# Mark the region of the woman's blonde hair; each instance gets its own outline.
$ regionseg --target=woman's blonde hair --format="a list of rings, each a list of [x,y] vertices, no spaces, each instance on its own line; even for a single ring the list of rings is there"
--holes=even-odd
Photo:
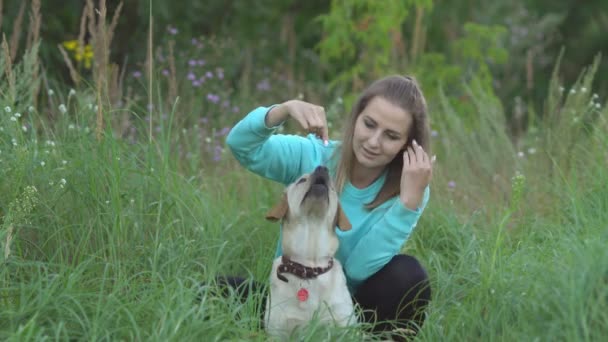
[[[408,137],[405,147],[409,146],[414,139],[430,156],[430,127],[427,112],[427,104],[422,92],[415,78],[408,76],[393,75],[377,80],[364,90],[355,103],[351,111],[351,116],[344,127],[342,144],[336,151],[334,156],[337,167],[335,176],[337,191],[341,192],[346,182],[350,178],[355,157],[353,149],[353,136],[356,122],[360,114],[374,97],[379,96],[410,113],[413,120],[408,132]],[[400,193],[400,182],[403,164],[403,153],[398,153],[394,159],[387,165],[387,174],[384,184],[373,201],[365,205],[369,210],[374,208]]]

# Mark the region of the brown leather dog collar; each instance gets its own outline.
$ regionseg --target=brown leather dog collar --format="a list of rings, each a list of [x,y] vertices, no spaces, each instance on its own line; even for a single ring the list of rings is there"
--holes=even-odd
[[[329,258],[328,266],[324,267],[311,267],[305,266],[292,260],[283,254],[282,259],[282,263],[278,266],[277,271],[277,278],[285,282],[288,282],[288,279],[281,273],[289,273],[294,275],[301,279],[313,279],[320,275],[329,271],[333,266],[334,262],[333,258]]]

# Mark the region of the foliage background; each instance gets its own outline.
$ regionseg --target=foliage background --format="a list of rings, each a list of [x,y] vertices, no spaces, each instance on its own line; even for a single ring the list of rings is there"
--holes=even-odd
[[[372,0],[294,1],[124,1],[61,1],[25,1],[0,1],[4,38],[0,59],[0,339],[17,341],[50,339],[117,340],[268,340],[259,326],[255,297],[242,304],[232,294],[223,300],[207,294],[196,300],[200,282],[228,273],[266,279],[278,232],[262,216],[282,188],[240,169],[223,144],[230,127],[252,108],[298,97],[326,106],[332,135],[338,139],[341,117],[348,112],[354,95],[370,80],[392,72],[413,74],[420,80],[431,107],[432,145],[438,160],[434,172],[431,203],[404,251],[418,257],[429,272],[435,294],[420,340],[600,340],[608,334],[608,258],[606,254],[608,211],[608,126],[606,106],[606,63],[596,56],[606,53],[607,2],[587,1],[584,7],[574,1],[376,1]],[[313,325],[301,333],[302,339],[360,340],[360,329],[329,330]],[[67,48],[81,37],[91,55],[76,59],[77,50]],[[79,29],[85,4],[89,10],[84,32]],[[111,19],[120,7],[115,28]]]

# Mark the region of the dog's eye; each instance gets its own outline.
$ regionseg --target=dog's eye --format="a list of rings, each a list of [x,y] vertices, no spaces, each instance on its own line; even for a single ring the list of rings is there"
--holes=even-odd
[[[300,184],[305,182],[306,180],[306,178],[301,178],[301,180],[300,178],[296,184]]]

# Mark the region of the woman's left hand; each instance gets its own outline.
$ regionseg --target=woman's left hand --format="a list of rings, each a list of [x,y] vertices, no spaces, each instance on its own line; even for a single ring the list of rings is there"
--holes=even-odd
[[[425,189],[430,183],[432,176],[432,167],[435,160],[435,155],[431,159],[419,144],[414,140],[412,144],[403,152],[403,168],[401,178],[400,198],[403,204],[408,208],[412,210],[417,210],[421,204],[423,199]]]

